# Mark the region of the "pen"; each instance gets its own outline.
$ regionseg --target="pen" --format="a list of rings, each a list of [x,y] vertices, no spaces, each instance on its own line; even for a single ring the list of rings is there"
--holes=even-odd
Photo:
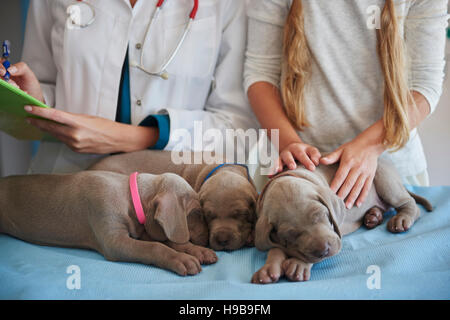
[[[6,60],[2,63],[6,70],[6,73],[3,78],[4,78],[5,81],[8,81],[10,78],[10,73],[7,71],[11,65],[9,60],[10,54],[10,42],[7,40],[5,40],[2,45],[2,57]]]

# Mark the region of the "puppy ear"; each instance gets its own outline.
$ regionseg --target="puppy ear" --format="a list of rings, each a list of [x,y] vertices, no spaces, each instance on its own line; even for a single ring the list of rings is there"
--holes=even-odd
[[[188,227],[190,234],[190,241],[194,244],[200,246],[207,247],[209,243],[209,232],[208,227],[204,218],[203,211],[199,209],[197,209],[190,212],[187,218]]]
[[[276,244],[271,241],[270,236],[271,233],[273,229],[273,226],[265,215],[261,215],[257,221],[255,228],[255,244],[256,248],[262,251],[267,251],[275,247],[279,247]]]
[[[323,203],[327,207],[330,214],[330,218],[336,233],[338,234],[340,238],[342,237],[341,232],[339,227],[344,219],[345,210],[345,206],[343,201],[329,190],[322,187],[318,192],[319,196],[319,201]]]
[[[182,244],[188,242],[190,238],[186,214],[183,208],[181,207],[175,194],[166,192],[158,195],[154,198],[156,208],[154,216],[154,220],[157,221],[163,230],[167,238],[172,242]]]

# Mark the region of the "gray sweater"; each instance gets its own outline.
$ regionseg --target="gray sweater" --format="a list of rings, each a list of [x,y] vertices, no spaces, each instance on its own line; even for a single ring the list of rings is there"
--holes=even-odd
[[[299,133],[303,141],[317,147],[323,152],[329,152],[351,140],[383,116],[383,98],[384,78],[380,66],[376,46],[376,31],[372,24],[375,10],[384,8],[385,0],[303,0],[306,34],[313,58],[312,77],[306,89],[305,97],[307,116],[311,126]],[[410,88],[426,97],[433,112],[441,95],[444,75],[448,0],[396,0],[397,13],[400,17],[401,31],[405,40],[409,61],[409,76]],[[245,69],[245,90],[258,81],[268,82],[280,88],[283,28],[293,0],[253,0],[248,9],[249,23],[249,36]],[[384,156],[393,160],[402,176],[414,176],[428,169],[422,145],[417,130],[413,130],[409,143],[397,153],[386,152]]]

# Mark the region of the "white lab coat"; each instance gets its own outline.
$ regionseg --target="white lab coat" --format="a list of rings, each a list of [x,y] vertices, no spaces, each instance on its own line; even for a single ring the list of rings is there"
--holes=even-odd
[[[166,149],[170,150],[183,144],[183,149],[195,150],[202,146],[201,141],[194,142],[194,122],[201,121],[203,129],[249,128],[257,126],[244,92],[242,84],[243,64],[246,40],[245,2],[240,0],[201,0],[197,17],[179,53],[167,70],[170,76],[168,81],[148,75],[134,67],[130,67],[131,112],[132,124],[137,125],[149,115],[161,113],[170,115],[170,138]],[[116,116],[122,67],[128,50],[130,63],[139,62],[141,49],[136,45],[143,43],[144,34],[155,8],[157,0],[138,0],[133,10],[128,0],[87,0],[95,7],[96,19],[92,25],[84,29],[70,29],[67,23],[67,8],[75,0],[31,0],[28,18],[23,57],[40,80],[47,104],[58,109],[75,113],[88,114],[114,120]],[[148,70],[157,71],[176,45],[183,31],[193,4],[193,0],[166,0],[161,13],[145,43],[144,65]],[[30,173],[51,173],[72,172],[84,169],[98,158],[94,155],[82,155],[73,152],[63,144],[43,142],[30,168]],[[179,129],[186,129],[193,139],[179,139]],[[198,141],[201,136],[195,136]]]

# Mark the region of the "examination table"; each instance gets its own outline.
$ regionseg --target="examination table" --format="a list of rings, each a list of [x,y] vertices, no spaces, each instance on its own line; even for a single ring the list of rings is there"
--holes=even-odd
[[[428,198],[436,209],[428,214],[422,207],[422,215],[411,230],[403,234],[392,234],[387,231],[386,224],[392,213],[388,213],[382,226],[370,231],[363,228],[344,238],[342,251],[336,256],[314,265],[310,282],[293,283],[283,279],[279,283],[270,285],[250,285],[251,276],[264,264],[266,254],[251,247],[234,252],[218,252],[219,260],[217,264],[204,267],[200,275],[184,278],[165,270],[139,264],[107,262],[100,254],[91,251],[40,246],[28,243],[0,234],[0,299],[214,299],[396,299],[450,299],[450,187],[434,187],[430,188],[409,188],[413,191]],[[78,269],[80,290],[67,285],[67,279],[73,275],[71,265]]]

